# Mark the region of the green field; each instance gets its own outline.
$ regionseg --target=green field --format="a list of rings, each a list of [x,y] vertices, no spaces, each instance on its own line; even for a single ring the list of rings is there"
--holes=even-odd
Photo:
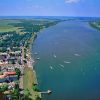
[[[20,29],[19,28],[19,27],[7,26],[1,26],[0,28],[0,32],[5,32],[16,31],[18,33],[22,33]]]
[[[0,47],[2,47],[2,51],[1,49],[0,52],[4,52],[8,51],[4,48],[13,47],[20,47],[22,45],[26,47],[24,48],[28,48],[29,46],[31,37],[41,30],[45,28],[47,28],[56,24],[61,21],[59,20],[43,19],[11,19],[13,20],[9,19],[0,19]],[[36,39],[36,36],[35,37]]]
[[[39,30],[44,28],[45,25],[45,27],[49,27],[49,26],[57,23],[58,21],[59,20],[55,20],[43,19],[0,19],[0,32],[5,32],[16,31],[18,33],[22,34],[28,32],[32,32],[32,28],[33,26],[33,31],[38,32],[36,31],[40,31]]]
[[[28,67],[27,66],[24,70],[23,82],[24,90],[27,90],[28,89],[31,95],[30,98],[33,98],[31,99],[33,100],[33,99],[36,100],[36,97],[40,94],[37,92],[33,91],[32,86],[33,82],[34,84],[35,79],[34,74],[32,69]]]
[[[17,20],[5,20],[7,19],[3,20],[1,18],[0,23],[0,32],[4,32],[15,31],[19,32],[22,31],[18,28],[20,27],[15,27],[12,25],[9,24],[16,23],[21,23],[21,21]]]

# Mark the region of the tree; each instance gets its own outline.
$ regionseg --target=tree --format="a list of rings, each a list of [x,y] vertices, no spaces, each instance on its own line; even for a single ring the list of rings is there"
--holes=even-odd
[[[12,96],[13,100],[19,100],[20,92],[19,85],[17,83],[15,86],[14,93],[13,91]]]
[[[42,99],[38,96],[37,95],[36,100],[40,100]]]
[[[3,92],[7,90],[8,89],[8,85],[2,85],[4,86],[0,87],[0,92]]]
[[[16,73],[18,76],[18,80],[20,78],[21,72],[18,68],[15,68]]]
[[[6,100],[6,99],[3,93],[1,91],[0,93],[0,100]]]
[[[34,84],[34,82],[32,87],[33,91],[35,91],[39,92],[39,90],[37,84]]]
[[[28,96],[30,96],[30,92],[27,88],[25,91],[24,100],[30,100],[32,99]]]
[[[15,100],[19,100],[19,89],[14,89],[14,92],[12,94],[12,99]]]

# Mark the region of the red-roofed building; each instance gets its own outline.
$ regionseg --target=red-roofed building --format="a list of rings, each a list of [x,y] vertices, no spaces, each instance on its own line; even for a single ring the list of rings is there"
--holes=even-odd
[[[3,74],[7,76],[16,75],[16,72],[4,72]]]

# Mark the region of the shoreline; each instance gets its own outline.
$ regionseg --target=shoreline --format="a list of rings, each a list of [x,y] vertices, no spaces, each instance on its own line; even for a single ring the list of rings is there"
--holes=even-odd
[[[28,68],[30,68],[32,71],[33,72],[33,76],[32,77],[34,77],[33,81],[34,81],[34,84],[38,85],[38,79],[37,79],[36,71],[35,71],[34,66],[35,64],[34,63],[35,63],[35,61],[32,55],[32,46],[36,38],[37,38],[37,34],[42,31],[40,30],[39,32],[34,32],[34,34],[32,33],[32,37],[30,38],[29,48],[26,48],[27,52],[26,52],[28,55],[29,56],[29,61],[30,63],[29,65]],[[35,96],[37,96],[35,97],[35,100],[38,100],[36,99],[38,96],[40,99],[42,99],[42,92],[39,91],[37,92],[37,91],[34,91],[35,92]],[[56,25],[61,22],[59,22],[55,24],[45,28],[45,29],[53,26]],[[46,93],[48,93],[47,91]],[[62,21],[61,21],[62,22]],[[43,29],[42,30],[43,30]]]
[[[35,62],[34,58],[32,56],[32,45],[34,41],[36,36],[37,36],[38,32],[36,33],[32,33],[32,38],[31,36],[30,41],[29,48],[25,49],[28,51],[26,52],[29,58],[29,60],[27,64],[28,70],[30,71],[31,75],[31,76],[33,79],[34,80],[29,80],[31,84],[31,86],[32,86],[33,83],[37,85],[38,85],[38,82],[35,69],[34,68],[35,63],[34,65]],[[32,90],[34,91],[32,92],[31,90],[31,92],[34,96],[34,100],[36,100],[36,99],[38,96],[41,100],[42,98],[41,93],[37,91]],[[24,70],[25,70],[25,69],[24,68]],[[27,70],[27,72],[28,72],[28,71]],[[33,94],[33,92],[34,92],[34,93]],[[32,88],[32,87],[31,87],[31,88]]]
[[[17,66],[18,68],[21,72],[20,79],[18,81],[19,83],[18,84],[20,88],[21,89],[23,90],[23,94],[24,96],[28,96],[31,100],[37,100],[39,98],[41,99],[42,98],[41,94],[42,94],[40,90],[38,88],[38,81],[35,69],[35,63],[34,52],[32,50],[33,48],[32,47],[34,42],[37,37],[37,33],[38,34],[43,30],[47,28],[51,27],[58,24],[59,23],[63,21],[59,19],[60,20],[54,19],[56,20],[44,20],[41,25],[41,19],[38,23],[38,21],[35,22],[38,24],[33,24],[33,22],[29,22],[32,20],[27,21],[27,20],[22,21],[22,23],[15,23],[16,21],[14,20],[13,28],[14,27],[19,27],[19,26],[23,27],[20,32],[14,31],[10,30],[12,31],[5,32],[0,35],[3,37],[2,39],[4,45],[0,46],[2,47],[1,52],[9,54],[8,53],[8,49],[10,53],[11,52],[14,52],[15,56],[14,60],[17,55],[16,56],[16,52],[20,51],[20,56],[17,61],[11,62],[10,63],[6,62],[9,64],[11,63],[13,67],[14,66]],[[10,24],[12,25],[13,24],[9,22],[9,24],[8,23],[4,24],[7,26],[10,25]],[[6,36],[6,41],[3,41],[5,38]],[[6,44],[6,42],[8,43],[12,43],[10,44]],[[23,31],[23,35],[21,32],[21,31]],[[2,63],[4,63],[3,67],[5,64],[5,62]],[[5,50],[6,45],[7,47]],[[17,90],[18,94],[20,91],[18,92]],[[32,27],[32,31],[31,29]],[[8,34],[9,32],[9,36]]]
[[[89,22],[89,25],[93,28],[97,30],[100,30],[100,25],[97,25],[99,24],[95,21],[96,22]]]

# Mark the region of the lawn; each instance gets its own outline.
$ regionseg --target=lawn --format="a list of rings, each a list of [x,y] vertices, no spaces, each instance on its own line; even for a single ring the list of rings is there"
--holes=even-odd
[[[30,92],[32,100],[34,100],[32,99],[36,100],[36,95],[39,95],[39,93],[34,91],[33,92],[32,85],[35,80],[33,72],[34,71],[30,68],[26,67],[24,70],[23,82],[24,90],[27,90],[27,88]]]
[[[21,23],[21,21],[19,20],[12,20],[2,19],[4,20],[0,19],[0,32],[7,32],[12,31],[16,31],[17,33],[24,33],[22,32],[21,32],[21,28],[23,29],[23,27],[14,27],[15,26],[9,24],[14,24]]]
[[[0,32],[4,32],[15,31],[18,33],[23,34],[27,32],[33,32],[31,31],[38,32],[45,27],[47,28],[48,27],[56,24],[60,21],[56,20],[46,19],[33,19],[35,20],[31,19],[26,20],[28,19],[0,19]]]
[[[4,32],[15,31],[18,33],[22,30],[19,29],[19,27],[7,26],[1,26],[0,28],[0,32]]]

